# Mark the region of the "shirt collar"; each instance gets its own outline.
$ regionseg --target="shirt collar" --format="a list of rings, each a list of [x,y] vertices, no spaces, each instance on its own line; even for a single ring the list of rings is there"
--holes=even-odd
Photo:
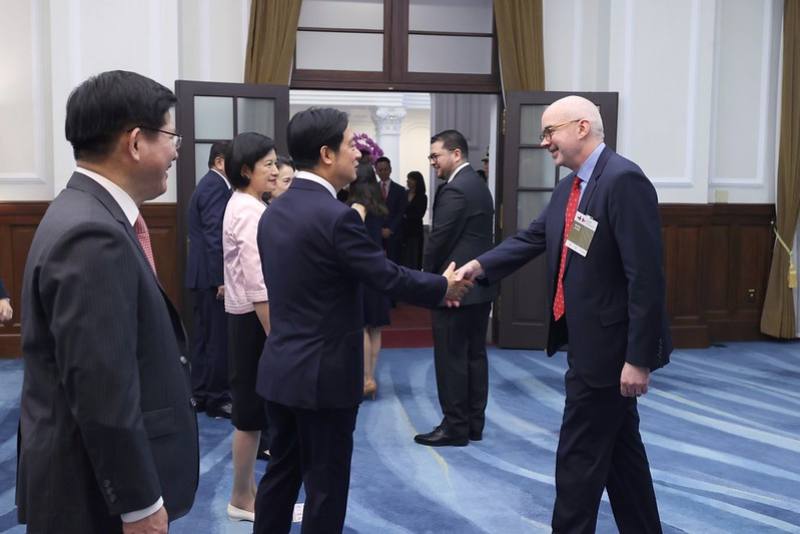
[[[229,190],[231,189],[231,185],[226,176],[215,169],[209,169],[214,172],[220,176],[223,180]]]
[[[102,175],[79,166],[77,166],[76,171],[94,180],[100,185],[109,193],[119,206],[132,226],[133,226],[139,215],[139,209],[131,196],[116,184]]]
[[[336,191],[332,184],[323,178],[315,174],[308,171],[299,171],[295,174],[295,178],[299,178],[308,180],[317,183],[321,185],[336,199]]]
[[[601,154],[606,145],[601,142],[593,151],[578,170],[577,175],[584,183],[589,181],[594,171],[594,169]]]
[[[452,180],[460,170],[469,165],[469,162],[464,162],[456,168],[448,178],[447,182],[445,183],[450,183]]]

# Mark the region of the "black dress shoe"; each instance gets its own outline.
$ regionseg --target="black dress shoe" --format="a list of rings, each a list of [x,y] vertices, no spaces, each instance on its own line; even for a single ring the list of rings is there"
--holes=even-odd
[[[469,440],[472,441],[481,441],[482,439],[482,432],[480,432],[470,431],[469,436]]]
[[[214,407],[210,406],[206,406],[206,416],[217,419],[223,418],[230,419],[232,411],[232,404],[229,402]]]
[[[198,400],[194,397],[191,398],[191,403],[194,407],[197,413],[202,412],[206,411],[206,406],[205,401],[199,400]]]
[[[464,436],[457,436],[449,433],[441,426],[434,429],[432,432],[424,434],[419,434],[414,437],[415,442],[422,445],[433,446],[464,446],[469,443],[469,439]]]

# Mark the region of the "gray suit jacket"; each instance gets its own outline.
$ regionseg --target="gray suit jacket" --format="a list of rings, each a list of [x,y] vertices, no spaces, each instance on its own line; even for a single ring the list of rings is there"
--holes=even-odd
[[[459,171],[450,182],[439,187],[434,200],[432,228],[424,250],[422,265],[424,271],[438,273],[443,272],[452,260],[459,267],[490,249],[493,245],[493,201],[485,181],[480,178],[472,167],[468,165]],[[493,301],[497,294],[497,284],[487,286],[475,285],[461,301],[462,306]]]
[[[50,205],[35,234],[26,263],[22,293],[22,345],[25,367],[21,402],[17,488],[18,519],[28,525],[28,532],[91,533],[120,532],[120,514],[146,508],[162,496],[171,520],[186,514],[192,504],[198,480],[198,449],[196,417],[190,399],[184,332],[177,314],[153,274],[128,220],[110,194],[92,179],[75,172],[67,186]]]

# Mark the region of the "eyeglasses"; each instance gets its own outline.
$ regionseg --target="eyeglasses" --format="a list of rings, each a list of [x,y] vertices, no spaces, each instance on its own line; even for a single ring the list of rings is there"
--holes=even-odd
[[[431,153],[428,157],[428,159],[432,162],[433,162],[437,161],[440,157],[444,156],[444,153]],[[453,152],[449,150],[448,150],[448,152]]]
[[[171,132],[166,130],[140,125],[135,127],[128,130],[128,133],[137,127],[141,129],[146,130],[158,132],[166,134],[170,136],[174,144],[176,150],[180,148],[182,141],[182,136],[175,132]]]
[[[558,129],[562,127],[572,123],[579,122],[584,119],[575,119],[568,121],[550,126],[545,127],[542,131],[539,137],[540,141],[550,140],[554,132]]]

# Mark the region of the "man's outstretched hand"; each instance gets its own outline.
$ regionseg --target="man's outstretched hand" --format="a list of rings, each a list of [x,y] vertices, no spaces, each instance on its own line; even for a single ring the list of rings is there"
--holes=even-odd
[[[461,299],[474,284],[471,280],[466,279],[459,273],[455,269],[455,263],[451,262],[448,267],[444,272],[443,275],[447,280],[448,285],[445,297],[445,304],[449,307],[459,307]]]
[[[473,259],[456,270],[456,274],[467,280],[474,281],[484,273],[483,268],[477,260]]]

